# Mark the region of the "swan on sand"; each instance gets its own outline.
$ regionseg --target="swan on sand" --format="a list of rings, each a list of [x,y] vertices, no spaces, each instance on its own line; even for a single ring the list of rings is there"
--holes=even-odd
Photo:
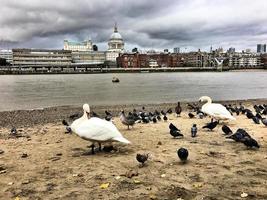
[[[214,118],[220,120],[228,120],[228,119],[232,120],[236,120],[227,109],[223,105],[216,103],[212,103],[212,101],[210,97],[206,96],[202,96],[199,100],[201,102],[207,102],[202,106],[201,111]]]
[[[88,104],[84,104],[83,107],[84,113],[82,117],[74,121],[69,127],[71,130],[73,132],[83,139],[87,140],[91,142],[92,142],[92,154],[94,154],[94,149],[95,145],[93,145],[97,142],[100,146],[99,148],[101,149],[101,143],[106,142],[111,142],[116,141],[128,144],[131,142],[124,138],[113,123],[99,118],[97,117],[92,117],[88,119],[88,116],[90,112],[90,108]]]

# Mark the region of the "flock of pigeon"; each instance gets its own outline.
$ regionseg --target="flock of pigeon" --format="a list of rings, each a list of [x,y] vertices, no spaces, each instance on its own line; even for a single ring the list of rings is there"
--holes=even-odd
[[[113,146],[105,144],[116,141],[127,144],[131,143],[125,138],[123,136],[112,122],[113,116],[111,112],[105,111],[106,116],[102,120],[96,112],[90,112],[90,108],[88,104],[84,104],[83,108],[84,112],[83,116],[73,121],[71,125],[64,119],[63,123],[66,127],[68,134],[73,132],[82,138],[91,142],[92,154],[95,154],[95,143],[99,144],[99,150],[109,151],[113,150]],[[235,120],[234,115],[245,114],[248,119],[252,119],[255,124],[260,124],[260,120],[267,127],[267,119],[262,116],[267,115],[267,105],[254,105],[255,115],[251,109],[245,108],[240,102],[240,106],[232,105],[224,105],[213,103],[210,97],[204,96],[199,99],[200,102],[206,102],[201,108],[196,104],[188,104],[188,108],[192,111],[188,115],[189,118],[195,118],[197,117],[201,119],[207,116],[211,116],[211,122],[202,127],[203,129],[207,129],[211,131],[219,124],[220,120]],[[162,110],[160,111],[156,110],[153,112],[147,112],[144,106],[140,112],[135,109],[127,114],[122,110],[120,114],[120,121],[129,129],[138,123],[156,123],[159,121],[168,121],[168,114],[172,114],[173,110],[171,108],[166,111]],[[244,129],[239,128],[235,133],[227,126],[223,124],[222,129],[227,139],[232,139],[237,142],[241,142],[252,149],[253,147],[258,148],[260,147],[257,141],[250,136]],[[180,130],[174,124],[170,123],[169,125],[170,135],[176,138],[183,138],[183,135]],[[182,162],[186,161],[189,154],[188,150],[184,148],[181,148],[176,151],[178,156]],[[137,154],[136,157],[137,161],[143,165],[149,158],[149,154]],[[177,117],[181,115],[182,109],[179,101],[173,112],[178,116]],[[196,138],[198,129],[195,123],[191,128],[191,136]],[[70,118],[78,118],[77,114],[70,116]],[[100,147],[103,142],[105,145],[103,149]]]

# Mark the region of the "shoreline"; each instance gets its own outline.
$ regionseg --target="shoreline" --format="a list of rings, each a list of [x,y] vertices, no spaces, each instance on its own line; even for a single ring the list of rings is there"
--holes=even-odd
[[[22,110],[0,111],[0,127],[8,127],[10,128],[14,126],[17,127],[26,127],[51,123],[61,123],[62,120],[76,113],[82,114],[82,106],[76,106],[67,105],[63,106],[59,106],[43,108]],[[146,110],[150,111],[154,111],[155,109],[160,110],[166,110],[170,108],[174,109],[177,103],[176,102],[170,103],[148,104],[134,104],[112,105],[90,105],[90,101],[89,103],[91,110],[95,112],[101,116],[99,117],[104,117],[104,111],[107,110],[111,111],[115,117],[119,115],[119,113],[122,109],[127,112],[131,111],[135,108],[138,110],[145,106]],[[224,104],[239,104],[241,101],[245,106],[250,105],[267,103],[267,98],[261,98],[259,99],[255,99],[233,100],[221,100],[223,101],[214,100],[213,102]],[[187,110],[186,107],[187,103],[199,103],[196,101],[181,101],[181,106],[183,110]]]
[[[256,68],[233,69],[231,69],[227,67],[222,69],[218,69],[213,67],[198,68],[194,67],[190,67],[170,68],[90,68],[66,71],[61,70],[49,71],[41,69],[37,70],[40,67],[34,67],[35,70],[28,71],[24,71],[11,69],[1,69],[0,71],[0,75],[46,75],[51,74],[49,75],[58,74],[96,74],[117,73],[159,73],[166,72],[170,73],[179,72],[231,72],[257,71],[266,71],[266,67]]]

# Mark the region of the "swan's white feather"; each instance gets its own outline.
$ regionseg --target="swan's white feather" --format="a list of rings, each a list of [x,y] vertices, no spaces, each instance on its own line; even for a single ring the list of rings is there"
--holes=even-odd
[[[215,118],[220,119],[230,119],[235,120],[235,119],[227,109],[223,105],[215,103],[211,103],[211,99],[208,97],[209,99],[207,103],[203,105],[201,109],[202,111],[203,112]],[[205,99],[206,101],[206,97],[202,97],[201,99]],[[210,103],[209,101],[210,99]]]
[[[108,141],[117,141],[125,143],[131,143],[126,139],[124,138],[113,123],[96,117],[93,117],[80,123],[76,126],[71,126],[72,129],[76,134],[85,139],[93,141],[97,141],[101,142]]]

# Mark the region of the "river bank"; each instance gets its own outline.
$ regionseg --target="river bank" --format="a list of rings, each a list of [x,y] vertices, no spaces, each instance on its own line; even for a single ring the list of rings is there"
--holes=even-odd
[[[62,106],[43,108],[36,109],[24,110],[4,111],[0,112],[0,127],[8,127],[10,128],[14,126],[19,127],[17,126],[27,127],[35,125],[40,125],[48,123],[56,123],[60,122],[67,117],[76,113],[80,115],[82,114],[81,106]],[[105,115],[105,110],[108,110],[114,114],[114,116],[118,116],[120,111],[124,110],[127,112],[131,111],[135,108],[141,110],[144,105],[148,111],[149,110],[154,111],[155,109],[160,110],[166,110],[169,108],[175,108],[176,103],[164,103],[160,104],[142,104],[108,105],[104,105],[100,106],[90,105],[90,109],[98,114],[99,116],[104,117]],[[246,100],[239,100],[217,101],[213,102],[218,102],[224,104],[234,104],[239,105],[240,102],[246,106],[250,105],[261,104],[267,103],[267,99],[250,99]],[[181,106],[183,109],[187,109],[187,103],[199,103],[197,102],[181,102]]]
[[[200,128],[211,119],[207,118],[201,119],[196,118],[190,119],[184,101],[182,115],[178,118],[173,114],[168,114],[168,122],[163,122],[144,124],[136,124],[130,131],[121,123],[117,115],[120,109],[130,110],[134,108],[141,109],[142,105],[113,106],[91,106],[92,111],[102,115],[104,110],[108,109],[115,113],[114,123],[125,137],[132,142],[128,147],[114,142],[116,150],[109,153],[105,152],[98,152],[94,155],[87,155],[89,142],[74,135],[65,134],[65,128],[61,123],[62,118],[69,120],[69,116],[76,113],[81,113],[81,107],[57,107],[40,110],[0,112],[0,152],[0,200],[13,199],[17,197],[22,200],[39,199],[87,199],[120,200],[124,199],[131,200],[142,199],[159,200],[223,200],[227,199],[234,200],[248,199],[267,200],[266,188],[267,172],[266,168],[267,162],[266,150],[267,145],[266,128],[262,124],[256,125],[244,115],[234,116],[238,119],[227,124],[233,131],[242,128],[249,132],[259,143],[261,147],[259,150],[249,150],[243,144],[230,141],[223,137],[220,125],[210,132]],[[185,164],[181,164],[175,150],[184,146],[189,152],[189,161]],[[175,124],[185,136],[181,139],[173,139],[168,130],[169,123]],[[150,153],[150,158],[144,167],[140,167],[135,158],[137,153]],[[145,106],[147,111],[161,109],[173,108],[176,104],[154,104]],[[253,105],[266,103],[266,99],[243,101],[243,105],[252,109]],[[191,138],[190,130],[193,123],[197,124],[199,135],[195,138]],[[15,126],[18,131],[19,137],[10,136],[10,126]],[[241,101],[225,101],[224,103],[237,103]],[[240,197],[244,192],[245,198]]]
[[[46,74],[44,75],[51,74],[90,74],[113,73],[149,73],[172,72],[205,72],[228,71],[235,71],[266,70],[266,67],[252,68],[232,69],[228,67],[224,67],[223,69],[214,67],[202,67],[204,68],[190,67],[168,68],[92,68],[78,67],[80,68],[72,67],[63,67],[65,68],[57,67],[51,67],[47,68],[37,67],[29,67],[31,68],[27,68],[19,70],[15,68],[4,68],[0,69],[0,75],[30,75],[34,74],[37,75]]]

